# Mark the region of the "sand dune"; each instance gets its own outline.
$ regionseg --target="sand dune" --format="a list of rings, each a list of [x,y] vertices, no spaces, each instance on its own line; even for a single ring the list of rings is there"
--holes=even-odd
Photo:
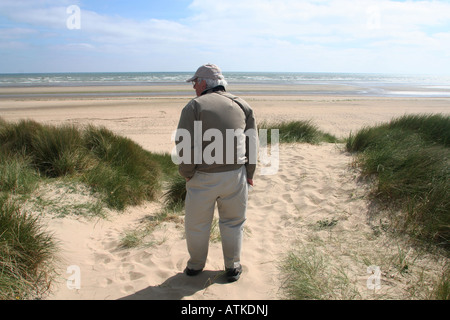
[[[70,217],[62,219],[49,219],[48,224],[63,244],[65,265],[78,265],[81,270],[81,290],[69,290],[64,280],[67,275],[62,274],[62,281],[50,299],[250,299],[281,299],[279,264],[298,241],[307,241],[310,227],[320,220],[331,218],[345,219],[345,215],[355,214],[363,222],[365,204],[363,200],[355,201],[348,197],[357,187],[354,180],[348,178],[350,156],[341,151],[339,146],[329,144],[318,146],[303,144],[289,144],[280,149],[280,170],[276,176],[255,176],[256,186],[251,190],[242,259],[244,270],[242,278],[237,283],[227,284],[223,276],[223,262],[220,242],[211,243],[209,255],[205,271],[200,276],[191,278],[184,275],[183,270],[188,259],[182,225],[173,222],[161,224],[152,236],[156,243],[148,248],[120,249],[119,243],[124,231],[131,229],[147,216],[154,214],[158,209],[158,203],[153,203],[130,209],[125,213],[111,216],[109,220],[98,219],[93,221],[75,220]],[[341,228],[353,228],[355,223],[346,221]]]
[[[390,264],[383,265],[383,290],[375,293],[367,288],[368,273],[366,260],[381,261],[392,259],[398,249],[398,242],[382,237],[375,237],[368,216],[369,209],[364,186],[359,183],[355,172],[350,165],[352,159],[350,155],[342,151],[342,145],[327,144],[316,146],[305,144],[291,144],[280,147],[280,170],[276,176],[255,176],[256,185],[250,196],[242,259],[244,271],[240,281],[228,284],[223,276],[223,262],[220,242],[211,243],[205,271],[197,277],[188,277],[182,273],[188,259],[182,223],[167,222],[157,228],[152,235],[153,245],[144,248],[120,249],[119,242],[125,231],[138,227],[142,220],[156,213],[159,208],[157,202],[133,208],[120,215],[112,215],[109,220],[82,221],[71,218],[48,220],[49,226],[62,241],[65,262],[62,266],[75,264],[81,268],[81,290],[69,290],[65,282],[67,275],[62,274],[61,282],[48,299],[128,299],[263,300],[282,299],[286,297],[280,288],[287,279],[280,270],[281,264],[289,252],[312,245],[320,255],[329,258],[333,270],[342,270],[349,279],[349,285],[360,294],[356,298],[371,299],[385,295],[392,298],[401,298],[411,280],[399,275]],[[443,263],[421,258],[416,267],[426,266],[427,272],[438,273]],[[334,226],[321,228],[320,223],[330,223]]]
[[[351,167],[352,157],[338,144],[286,144],[280,146],[280,167],[276,175],[262,175],[257,171],[254,188],[250,193],[242,255],[243,275],[236,283],[227,283],[223,276],[223,260],[220,242],[211,242],[206,270],[197,277],[188,277],[183,274],[188,258],[182,222],[165,222],[155,229],[149,239],[152,245],[130,249],[121,248],[120,242],[126,231],[139,228],[144,220],[155,215],[162,206],[158,201],[131,208],[120,214],[111,212],[106,219],[92,219],[70,216],[59,218],[44,216],[44,222],[60,241],[61,253],[58,270],[59,276],[48,299],[210,299],[268,300],[285,298],[282,288],[285,279],[279,267],[289,252],[310,248],[327,259],[331,270],[343,272],[348,279],[348,287],[357,292],[356,298],[369,299],[383,297],[404,298],[410,282],[419,281],[420,273],[438,274],[444,262],[418,253],[410,247],[407,255],[414,258],[414,268],[419,271],[401,277],[394,267],[393,258],[398,251],[400,240],[392,240],[386,235],[374,236],[374,221],[369,220],[370,204],[366,197],[367,185],[357,181],[358,173]],[[169,153],[173,145],[169,138],[177,123],[179,113],[189,97],[152,97],[134,98],[86,99],[0,99],[0,116],[11,121],[26,118],[53,124],[66,123],[103,125],[117,133],[131,138],[150,151]],[[448,99],[413,99],[338,97],[244,96],[253,107],[259,120],[312,120],[323,130],[342,137],[366,125],[373,125],[407,113],[448,113]],[[382,289],[376,292],[367,288],[368,273],[367,268],[371,262],[381,267],[382,273]],[[79,289],[69,289],[66,282],[71,274],[66,272],[69,266],[79,266],[81,281]]]

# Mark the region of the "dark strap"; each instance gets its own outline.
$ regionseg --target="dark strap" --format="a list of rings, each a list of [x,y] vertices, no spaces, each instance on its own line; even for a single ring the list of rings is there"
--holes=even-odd
[[[222,96],[229,98],[229,99],[238,104],[244,113],[244,114],[246,118],[246,122],[247,120],[249,116],[249,115],[244,107],[237,99],[237,97],[231,97],[227,95],[222,94]]]

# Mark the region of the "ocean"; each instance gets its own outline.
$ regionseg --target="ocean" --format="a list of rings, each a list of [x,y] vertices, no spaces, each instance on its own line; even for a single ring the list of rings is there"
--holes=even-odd
[[[277,72],[224,72],[225,77],[229,84],[233,86],[234,92],[239,93],[239,85],[254,85],[255,89],[251,93],[247,90],[244,92],[254,94],[263,93],[268,94],[267,90],[258,90],[257,86],[268,86],[277,87],[276,93],[308,95],[306,94],[380,96],[423,97],[450,97],[450,76],[377,74],[341,73],[299,73]],[[191,77],[194,72],[121,72],[119,73],[64,73],[0,74],[0,88],[25,87],[45,87],[108,86],[142,86],[175,85],[186,86],[185,80]],[[290,89],[283,91],[285,87]]]

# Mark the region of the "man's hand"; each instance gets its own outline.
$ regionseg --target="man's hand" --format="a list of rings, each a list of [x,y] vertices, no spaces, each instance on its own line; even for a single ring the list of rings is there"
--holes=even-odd
[[[251,179],[247,179],[247,183],[251,185],[252,187],[253,185],[253,180]]]
[[[187,182],[192,178],[185,178],[186,182]]]

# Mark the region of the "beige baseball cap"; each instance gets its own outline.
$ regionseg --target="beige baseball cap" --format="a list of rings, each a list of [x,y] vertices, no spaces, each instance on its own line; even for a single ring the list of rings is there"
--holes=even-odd
[[[187,80],[185,81],[187,82],[191,82],[198,78],[209,79],[219,80],[223,80],[224,78],[221,71],[219,67],[213,64],[205,64],[198,68],[194,76]]]

